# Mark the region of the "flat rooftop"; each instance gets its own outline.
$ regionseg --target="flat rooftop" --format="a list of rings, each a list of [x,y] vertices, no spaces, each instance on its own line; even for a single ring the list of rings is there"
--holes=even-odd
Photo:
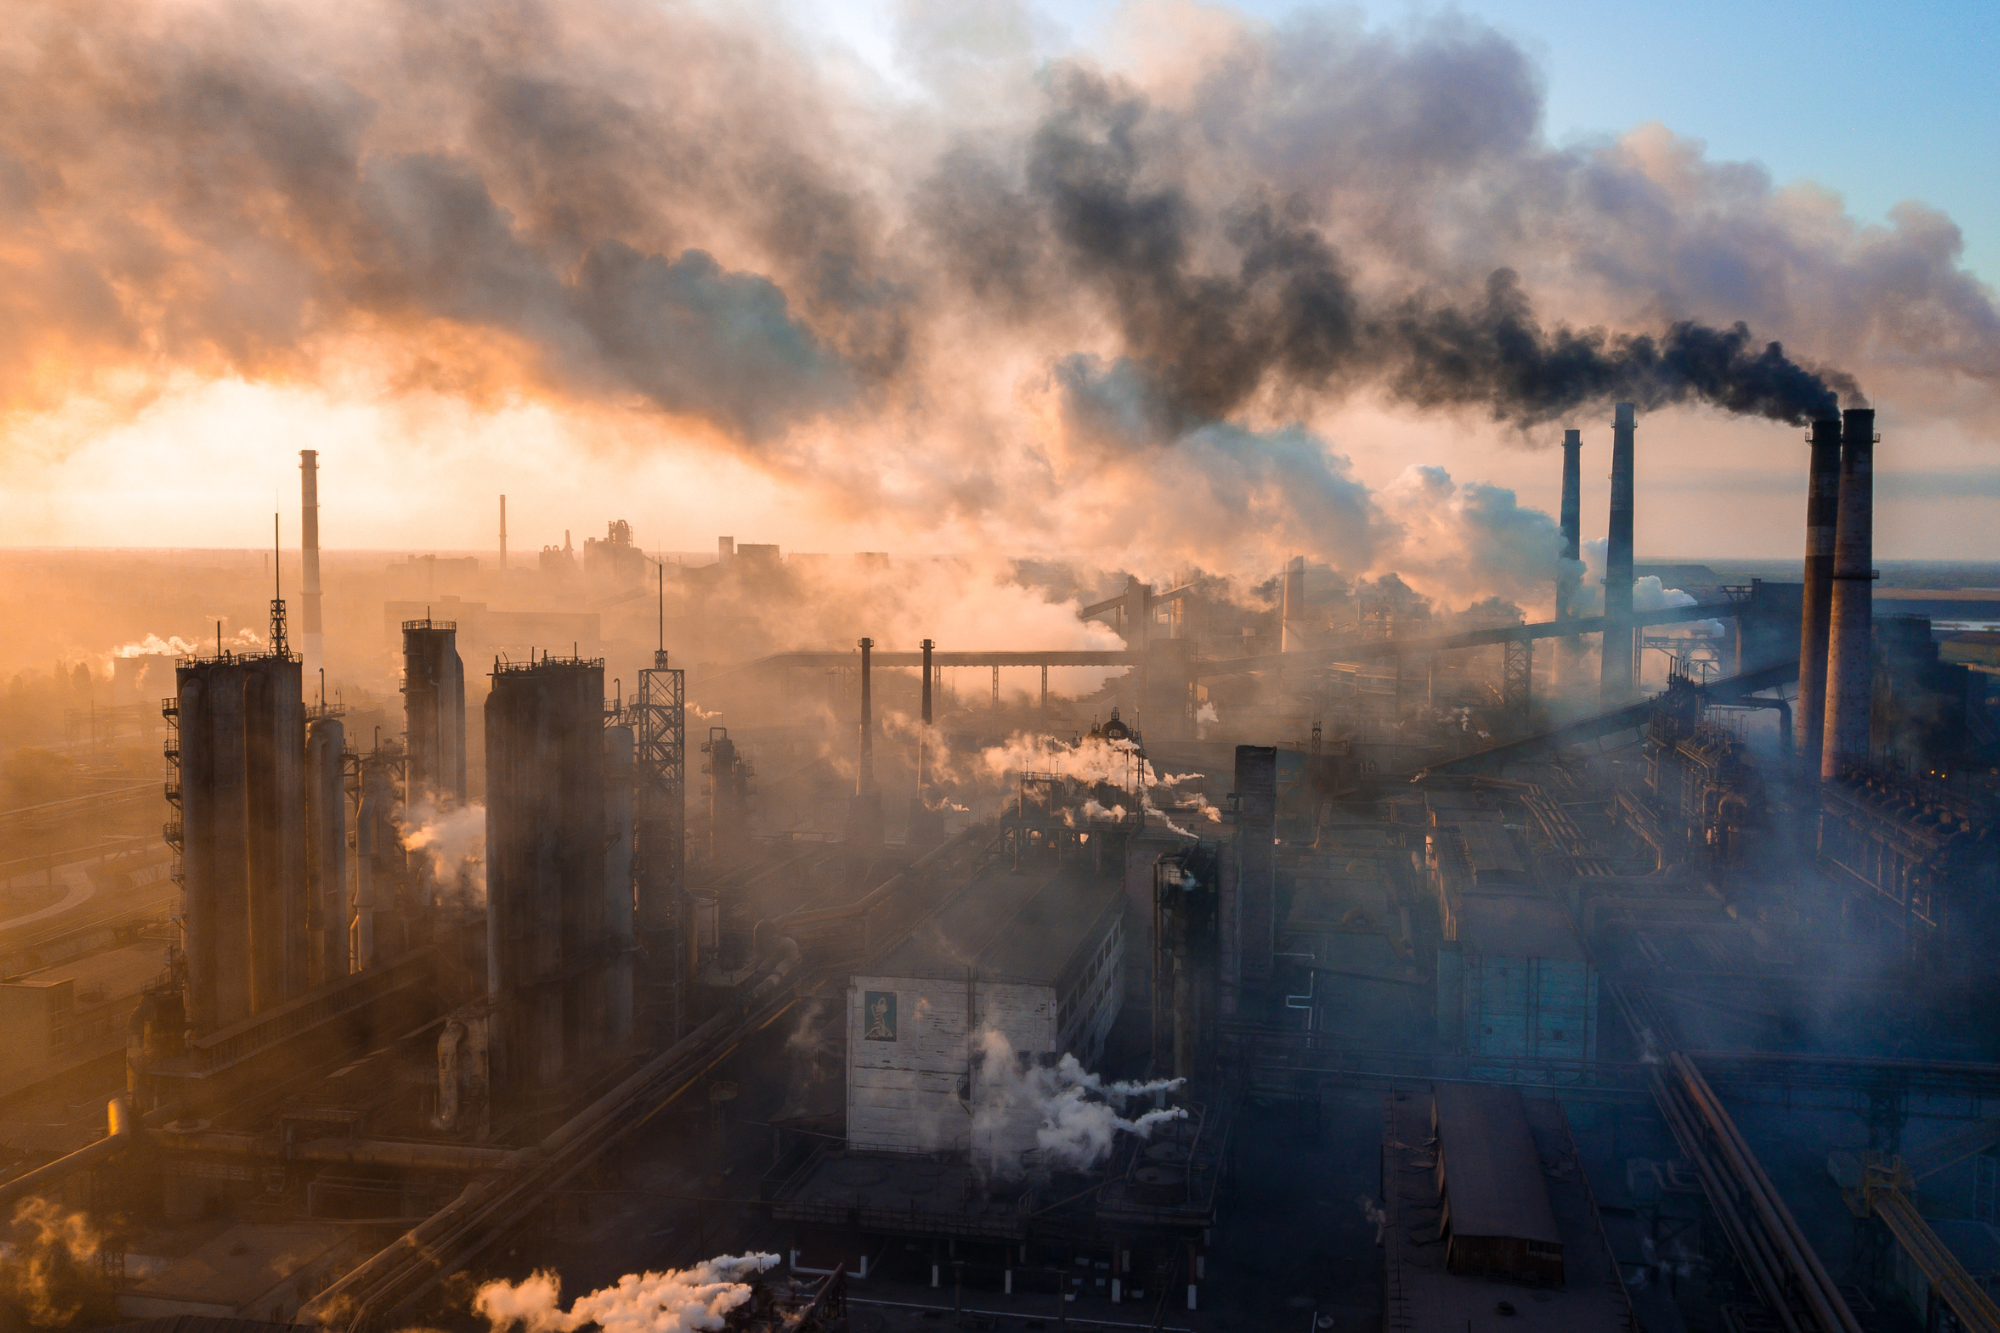
[[[1437,1153],[1454,1232],[1465,1236],[1506,1237],[1557,1244],[1563,1241],[1550,1206],[1542,1168],[1519,1089],[1500,1085],[1438,1084],[1433,1093]]]
[[[1433,1132],[1434,1093],[1432,1087],[1396,1087],[1384,1096],[1382,1152],[1383,1244],[1388,1296],[1384,1326],[1410,1333],[1462,1333],[1466,1329],[1505,1329],[1518,1333],[1630,1333],[1637,1328],[1627,1294],[1597,1216],[1597,1208],[1558,1103],[1544,1098],[1519,1099],[1549,1215],[1563,1248],[1564,1282],[1559,1286],[1536,1286],[1488,1276],[1448,1273],[1439,1224],[1444,1214]]]
[[[1458,906],[1457,938],[1466,951],[1486,956],[1584,961],[1585,955],[1567,916],[1559,905],[1547,898],[1524,894],[1466,894]]]
[[[1121,884],[1096,882],[1066,869],[1047,876],[995,874],[982,877],[930,915],[870,971],[875,976],[963,980],[970,971],[983,980],[1053,986],[1074,954],[1101,929],[1105,919],[1124,910]]]

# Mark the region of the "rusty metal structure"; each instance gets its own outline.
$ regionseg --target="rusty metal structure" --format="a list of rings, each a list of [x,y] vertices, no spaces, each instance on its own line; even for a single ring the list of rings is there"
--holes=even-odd
[[[1967,964],[1961,950],[1944,948],[1946,942],[1987,938],[1997,925],[1995,899],[2000,890],[2000,812],[1990,794],[1868,764],[1851,766],[1824,786],[1816,836],[1819,866],[1853,891],[1864,916],[1903,941],[1909,955],[1937,967]]]
[[[1669,678],[1667,691],[1655,703],[1655,712],[1646,734],[1646,781],[1655,811],[1681,849],[1680,857],[1721,867],[1741,862],[1747,837],[1766,826],[1767,806],[1760,771],[1741,738],[1705,715],[1703,690],[1678,669]]]

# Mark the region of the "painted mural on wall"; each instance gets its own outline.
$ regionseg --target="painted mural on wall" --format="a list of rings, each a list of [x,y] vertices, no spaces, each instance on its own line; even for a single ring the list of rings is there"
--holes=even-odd
[[[896,992],[868,991],[865,995],[866,1023],[863,1036],[865,1040],[893,1042],[897,1041],[897,996]]]

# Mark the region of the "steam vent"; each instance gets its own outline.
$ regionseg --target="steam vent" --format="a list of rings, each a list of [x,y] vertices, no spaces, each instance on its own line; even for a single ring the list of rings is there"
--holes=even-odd
[[[2000,438],[2000,223],[1941,196],[1870,217],[1843,201],[1990,188],[2000,7],[1855,5],[1780,32],[1766,7],[1613,6],[1556,32],[1481,11],[1094,5],[1087,25],[1049,6],[782,5],[15,1],[0,52],[0,882],[0,1333],[2000,1333],[2000,539],[1987,446]],[[1743,50],[1826,176],[1757,158],[1757,98],[1630,99],[1718,85]],[[1615,68],[1615,118],[1559,75]]]

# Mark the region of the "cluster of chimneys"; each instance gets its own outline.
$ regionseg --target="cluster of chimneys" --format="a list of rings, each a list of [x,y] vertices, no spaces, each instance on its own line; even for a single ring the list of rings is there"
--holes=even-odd
[[[1796,737],[1798,751],[1828,779],[1868,757],[1872,676],[1872,455],[1876,441],[1873,409],[1856,408],[1812,424]],[[1633,613],[1634,404],[1620,403],[1615,408],[1604,604],[1605,617],[1600,686],[1604,702],[1615,703],[1630,697],[1634,684],[1634,634],[1614,627]],[[1576,562],[1580,556],[1580,431],[1566,430],[1560,521],[1566,567],[1557,589],[1556,619],[1575,616]]]
[[[1872,408],[1847,409],[1839,420],[1827,418],[1812,423],[1796,738],[1801,756],[1818,756],[1822,778],[1837,778],[1845,766],[1867,761],[1870,749],[1870,711],[1872,686],[1872,461],[1876,438]]]
[[[1635,409],[1632,403],[1619,403],[1614,411],[1611,487],[1604,587],[1604,614],[1606,621],[1601,653],[1600,692],[1605,704],[1625,703],[1635,688],[1634,636],[1629,627],[1622,630],[1614,627],[1633,613],[1634,461]],[[1560,519],[1564,563],[1557,587],[1555,618],[1561,621],[1575,617],[1581,552],[1581,431],[1571,428],[1565,432]]]

